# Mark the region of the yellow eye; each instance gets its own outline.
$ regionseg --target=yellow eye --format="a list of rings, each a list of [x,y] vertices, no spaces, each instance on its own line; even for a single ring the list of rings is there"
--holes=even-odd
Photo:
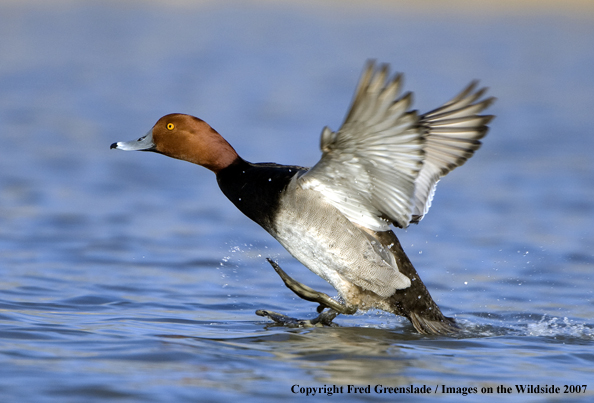
[[[175,127],[176,126],[172,123],[168,123],[167,125],[167,129],[169,130],[173,130]]]

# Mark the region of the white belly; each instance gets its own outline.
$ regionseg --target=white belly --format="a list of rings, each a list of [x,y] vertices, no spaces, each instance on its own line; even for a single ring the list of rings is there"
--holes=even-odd
[[[281,200],[278,214],[275,218],[275,224],[271,233],[292,255],[313,272],[328,281],[344,299],[355,284],[365,290],[371,291],[384,298],[391,296],[396,290],[409,287],[411,281],[399,272],[394,259],[390,264],[383,259],[378,252],[383,247],[379,244],[373,245],[376,241],[353,224],[334,207],[325,201],[322,195],[311,189],[303,190],[294,179],[286,190],[285,195]]]

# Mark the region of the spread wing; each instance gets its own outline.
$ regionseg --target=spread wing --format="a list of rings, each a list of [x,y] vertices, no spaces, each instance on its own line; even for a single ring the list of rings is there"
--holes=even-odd
[[[398,97],[401,85],[401,74],[388,81],[388,65],[382,65],[377,70],[372,60],[367,66],[359,83],[349,112],[341,128],[336,133],[325,127],[321,139],[322,159],[299,179],[301,187],[316,189],[352,222],[375,231],[387,231],[390,224],[405,228],[412,222],[418,222],[428,210],[438,179],[467,160],[480,145],[479,139],[486,134],[486,124],[492,117],[475,115],[492,102],[493,98],[476,103],[486,90],[474,92],[474,83],[455,98],[441,107],[420,117],[413,111],[409,111],[412,101],[411,92]]]
[[[481,116],[477,114],[494,102],[495,98],[491,97],[477,102],[486,92],[486,87],[476,91],[477,81],[473,82],[454,98],[440,107],[421,116],[420,123],[425,129],[424,159],[422,168],[415,180],[414,205],[412,223],[418,223],[429,210],[436,186],[440,178],[459,166],[463,165],[481,145],[480,139],[485,136],[488,130],[487,124],[493,119],[492,115]]]
[[[416,112],[409,112],[412,97],[410,93],[397,98],[401,85],[401,74],[386,83],[388,68],[386,64],[376,71],[374,63],[370,61],[360,81],[350,110],[341,128],[336,133],[325,127],[321,139],[322,159],[301,178],[303,188],[312,187],[319,191],[352,222],[376,231],[388,230],[391,221],[402,227],[406,227],[412,216],[412,197],[414,193],[415,181],[423,165],[423,131]]]

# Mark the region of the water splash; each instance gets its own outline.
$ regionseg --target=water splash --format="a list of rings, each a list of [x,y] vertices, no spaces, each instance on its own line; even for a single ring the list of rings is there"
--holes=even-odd
[[[594,325],[574,320],[567,317],[552,317],[546,314],[542,315],[526,314],[501,315],[479,314],[475,314],[478,320],[459,318],[455,318],[463,331],[465,337],[498,337],[503,336],[526,337],[551,337],[556,339],[567,338],[576,338],[581,340],[590,341],[594,341]],[[542,318],[537,321],[531,321],[535,316]]]
[[[527,335],[532,336],[545,336],[549,337],[566,336],[579,338],[589,340],[594,340],[594,328],[590,325],[583,323],[579,323],[566,317],[561,318],[555,317],[549,317],[545,314],[539,322],[527,324]]]

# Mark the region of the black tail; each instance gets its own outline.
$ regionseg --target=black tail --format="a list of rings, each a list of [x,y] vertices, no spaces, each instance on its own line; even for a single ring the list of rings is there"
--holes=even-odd
[[[436,334],[451,335],[459,332],[459,329],[454,319],[449,317],[444,316],[439,308],[432,298],[409,259],[402,248],[400,243],[395,235],[392,231],[375,233],[383,245],[389,245],[396,259],[398,266],[400,272],[410,278],[411,282],[411,286],[405,289],[396,291],[390,298],[390,303],[395,314],[405,317],[410,320],[412,324],[419,333],[424,334]]]
[[[409,312],[407,316],[417,331],[422,334],[456,335],[460,330],[454,319],[443,315],[439,312],[440,319],[430,319],[425,315],[420,315],[415,312]]]

